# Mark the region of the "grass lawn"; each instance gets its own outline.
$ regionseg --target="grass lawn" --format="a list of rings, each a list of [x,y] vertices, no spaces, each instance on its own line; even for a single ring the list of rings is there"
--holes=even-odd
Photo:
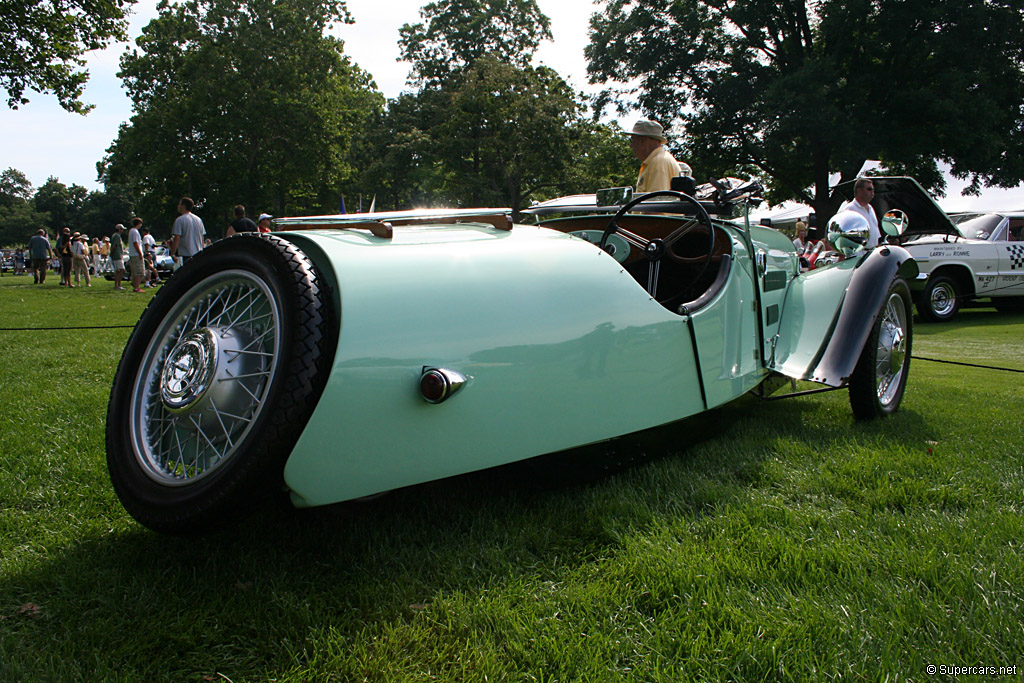
[[[52,273],[41,288],[28,277],[0,279],[0,327],[38,330],[0,331],[0,681],[530,681],[1021,680],[1024,676],[1024,467],[1022,374],[915,360],[902,410],[888,420],[855,424],[844,391],[766,403],[747,397],[725,408],[606,447],[594,447],[398,491],[370,502],[299,512],[272,506],[237,528],[201,539],[162,538],[131,521],[114,496],[105,470],[104,427],[108,390],[129,329],[45,330],[41,327],[132,325],[151,295],[116,292],[102,279],[90,289],[63,290]],[[1024,369],[1024,316],[965,310],[953,325],[917,324],[913,355]],[[927,666],[1017,666],[1016,674],[988,677],[929,674]]]

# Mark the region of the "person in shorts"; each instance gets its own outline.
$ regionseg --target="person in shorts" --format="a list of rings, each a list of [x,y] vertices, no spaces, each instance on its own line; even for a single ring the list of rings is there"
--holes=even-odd
[[[128,234],[129,265],[133,286],[133,292],[138,293],[145,291],[140,287],[146,272],[145,263],[145,256],[141,232],[139,228],[142,224],[142,219],[135,217],[132,222],[132,226]]]

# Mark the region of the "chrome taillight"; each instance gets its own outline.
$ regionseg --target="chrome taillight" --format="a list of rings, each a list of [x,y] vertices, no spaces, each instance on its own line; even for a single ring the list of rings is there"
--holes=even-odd
[[[466,383],[467,378],[460,373],[449,369],[429,367],[425,366],[422,372],[419,385],[421,395],[428,403],[437,404],[444,402]]]

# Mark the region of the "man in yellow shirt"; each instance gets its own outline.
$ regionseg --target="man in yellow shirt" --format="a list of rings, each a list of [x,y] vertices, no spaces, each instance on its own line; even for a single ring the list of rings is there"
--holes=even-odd
[[[662,126],[656,122],[640,118],[630,132],[630,145],[634,155],[642,162],[637,181],[637,192],[651,192],[670,189],[671,178],[678,176],[692,176],[692,171],[688,164],[677,162],[663,145],[668,142]]]

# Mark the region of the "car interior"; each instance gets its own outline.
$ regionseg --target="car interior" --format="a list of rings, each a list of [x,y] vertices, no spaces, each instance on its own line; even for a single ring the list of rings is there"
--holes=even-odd
[[[678,234],[653,261],[632,239],[629,254],[622,261],[625,268],[642,287],[667,309],[679,314],[692,313],[711,301],[727,280],[731,265],[733,245],[729,234],[722,228],[688,216],[647,214],[628,214],[618,219],[619,234],[625,236],[624,231],[640,238],[642,242],[662,240]],[[541,220],[539,225],[584,237],[605,231],[611,218],[606,215],[586,215]],[[713,245],[708,229],[714,229]]]

